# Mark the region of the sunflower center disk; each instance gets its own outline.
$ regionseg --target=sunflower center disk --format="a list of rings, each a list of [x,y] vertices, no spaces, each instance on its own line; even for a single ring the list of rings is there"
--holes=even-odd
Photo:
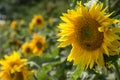
[[[32,50],[28,47],[26,50],[27,53],[30,53],[31,51]]]
[[[81,47],[82,48],[88,51],[92,51],[97,49],[101,47],[103,41],[104,35],[103,37],[103,32],[99,32],[98,29],[99,26],[100,28],[100,24],[96,21],[92,19],[86,19],[82,21],[78,24],[80,25],[75,27],[77,28],[75,28],[78,42]]]
[[[37,24],[41,24],[41,19],[37,19]]]
[[[42,48],[42,43],[38,41],[36,44],[37,48],[40,49]]]
[[[15,80],[24,80],[24,78],[22,72],[15,72],[14,74],[10,74],[12,79]]]

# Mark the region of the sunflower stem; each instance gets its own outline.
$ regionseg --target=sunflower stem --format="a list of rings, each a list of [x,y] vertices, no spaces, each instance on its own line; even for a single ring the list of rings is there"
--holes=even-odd
[[[34,75],[33,74],[34,80],[38,80],[36,76]]]
[[[120,80],[120,73],[119,69],[118,64],[116,61],[114,64],[116,75],[117,80]]]

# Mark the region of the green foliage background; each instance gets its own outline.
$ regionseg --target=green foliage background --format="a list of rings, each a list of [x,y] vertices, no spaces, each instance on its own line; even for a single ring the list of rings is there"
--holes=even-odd
[[[80,68],[80,64],[78,67],[72,65],[72,61],[71,63],[66,61],[66,60],[71,48],[71,46],[69,46],[65,48],[57,48],[59,42],[57,42],[57,38],[59,38],[55,35],[60,31],[57,28],[58,24],[61,22],[60,17],[61,15],[67,11],[67,9],[71,9],[75,7],[76,3],[79,0],[0,0],[0,20],[4,21],[6,23],[2,25],[0,25],[0,58],[4,58],[2,57],[6,54],[10,54],[15,50],[21,53],[21,46],[24,42],[29,41],[32,37],[33,34],[36,33],[40,34],[44,36],[47,42],[47,46],[46,49],[41,56],[37,56],[33,55],[34,56],[27,57],[25,57],[29,59],[28,65],[29,63],[30,68],[35,70],[35,75],[31,77],[31,80],[109,80],[113,79],[115,80],[116,77],[114,76],[116,71],[115,72],[116,69],[112,64],[114,64],[114,62],[117,62],[118,70],[120,70],[120,57],[119,55],[110,57],[109,60],[107,57],[106,59],[108,63],[106,63],[110,66],[106,66],[102,71],[90,70],[88,69],[87,71],[81,72]],[[105,6],[108,6],[108,12],[111,12],[115,11],[115,13],[110,17],[120,19],[120,4],[119,6],[120,0],[99,0],[105,4]],[[43,28],[44,29],[41,29],[35,28],[33,33],[30,32],[28,27],[31,20],[35,14],[39,14],[43,16],[45,20],[45,24]],[[26,21],[25,22],[23,25],[19,25],[19,27],[18,31],[15,31],[11,29],[10,24],[12,20],[15,20],[19,22],[22,20]],[[13,38],[15,40],[19,40],[19,44],[17,44],[17,48],[15,41],[11,42],[9,38]],[[49,21],[50,17],[51,18],[53,19],[53,23],[51,24]],[[84,3],[88,1],[89,0],[82,0]],[[111,68],[110,64],[111,65],[113,66]],[[118,26],[120,25],[119,23]]]

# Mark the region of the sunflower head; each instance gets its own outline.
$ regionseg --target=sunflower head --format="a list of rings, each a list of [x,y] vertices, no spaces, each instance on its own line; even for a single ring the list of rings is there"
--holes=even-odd
[[[32,20],[32,23],[37,26],[41,28],[43,27],[44,23],[45,22],[43,17],[40,15],[35,15]]]
[[[12,21],[11,24],[11,28],[14,30],[16,30],[18,26],[18,25],[17,21]]]
[[[32,48],[30,44],[28,43],[24,43],[22,46],[22,51],[25,56],[31,55],[32,53]]]
[[[13,38],[9,38],[9,42],[11,46],[12,45],[14,48],[18,48],[20,45],[20,40],[18,39]]]
[[[1,66],[0,70],[1,68],[0,77],[2,80],[20,80],[18,79],[23,80],[28,80],[28,77],[32,72],[28,70],[28,66],[24,64],[27,62],[27,59],[21,59],[18,53],[17,52],[13,52],[13,54],[9,56],[7,55],[5,55],[5,58],[1,60],[0,61]]]
[[[81,64],[82,68],[83,68],[87,69],[88,67],[92,68],[95,63],[100,67],[101,67],[104,65],[104,61],[103,54],[111,55],[115,55],[117,54],[112,52],[117,51],[119,50],[117,50],[120,45],[120,42],[118,41],[120,38],[116,33],[118,33],[120,30],[119,28],[110,28],[109,26],[116,24],[116,22],[119,20],[109,18],[112,13],[110,14],[108,14],[105,12],[107,8],[103,9],[103,3],[98,4],[97,2],[94,2],[93,5],[90,6],[86,5],[82,5],[81,2],[78,2],[78,4],[75,9],[69,10],[68,9],[67,13],[63,13],[63,17],[62,15],[61,18],[64,22],[59,24],[58,28],[60,29],[60,33],[57,35],[61,37],[57,40],[61,42],[62,43],[58,46],[60,47],[64,47],[71,44],[72,48],[71,52],[67,59],[69,61],[74,61],[74,65],[79,64]]]
[[[44,39],[40,36],[38,34],[34,34],[33,39],[31,41],[31,45],[33,49],[33,53],[40,55],[42,54],[45,49],[45,43],[46,43]]]

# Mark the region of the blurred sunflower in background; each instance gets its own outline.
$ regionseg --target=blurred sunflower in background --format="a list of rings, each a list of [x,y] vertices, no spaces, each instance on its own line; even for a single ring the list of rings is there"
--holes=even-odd
[[[112,14],[108,14],[105,12],[107,8],[104,8],[103,10],[103,3],[98,4],[97,2],[94,2],[93,5],[90,6],[86,5],[82,5],[81,1],[80,3],[79,1],[76,9],[70,10],[68,10],[66,14],[65,12],[62,17],[61,15],[61,19],[65,22],[59,24],[58,28],[60,29],[60,34],[59,32],[58,36],[62,36],[57,40],[61,42],[62,43],[58,46],[60,47],[64,47],[71,44],[72,45],[72,49],[69,56],[68,56],[67,60],[69,61],[73,61],[74,65],[81,64],[81,68],[83,69],[87,69],[88,67],[92,68],[95,63],[101,68],[104,64],[104,61],[103,54],[110,55],[114,55],[118,54],[118,47],[120,46],[120,42],[117,40],[120,40],[120,38],[116,33],[120,32],[120,28],[111,27],[109,26],[113,25],[118,22],[118,20],[109,18]]]
[[[18,26],[17,20],[16,22],[15,20],[11,22],[11,28],[14,30],[16,30]]]
[[[31,21],[29,24],[29,28],[30,32],[33,32],[34,30],[34,25]]]
[[[43,17],[40,15],[34,15],[33,20],[32,18],[32,22],[35,26],[39,26],[37,27],[42,28],[43,27],[45,22]]]
[[[52,25],[53,25],[54,21],[54,20],[51,16],[48,20],[49,24]]]
[[[19,53],[15,52],[13,52],[13,54],[9,56],[7,55],[4,56],[4,59],[1,59],[0,62],[1,66],[0,67],[1,72],[0,73],[0,79],[3,80],[30,80],[29,77],[29,76],[33,74],[33,71],[29,71],[28,68],[29,67],[25,64],[27,61],[27,59],[21,59],[19,55]]]
[[[20,40],[18,39],[13,38],[9,38],[8,40],[10,45],[15,49],[17,49],[20,45]]]
[[[33,50],[33,53],[37,55],[41,55],[45,49],[45,46],[46,42],[43,37],[39,36],[38,34],[34,34],[32,39],[30,43],[31,46]]]
[[[27,42],[23,44],[22,47],[22,51],[25,56],[28,56],[32,54],[32,48],[30,44],[31,43],[27,43]]]
[[[25,20],[23,19],[21,19],[19,23],[21,25],[25,24]]]

